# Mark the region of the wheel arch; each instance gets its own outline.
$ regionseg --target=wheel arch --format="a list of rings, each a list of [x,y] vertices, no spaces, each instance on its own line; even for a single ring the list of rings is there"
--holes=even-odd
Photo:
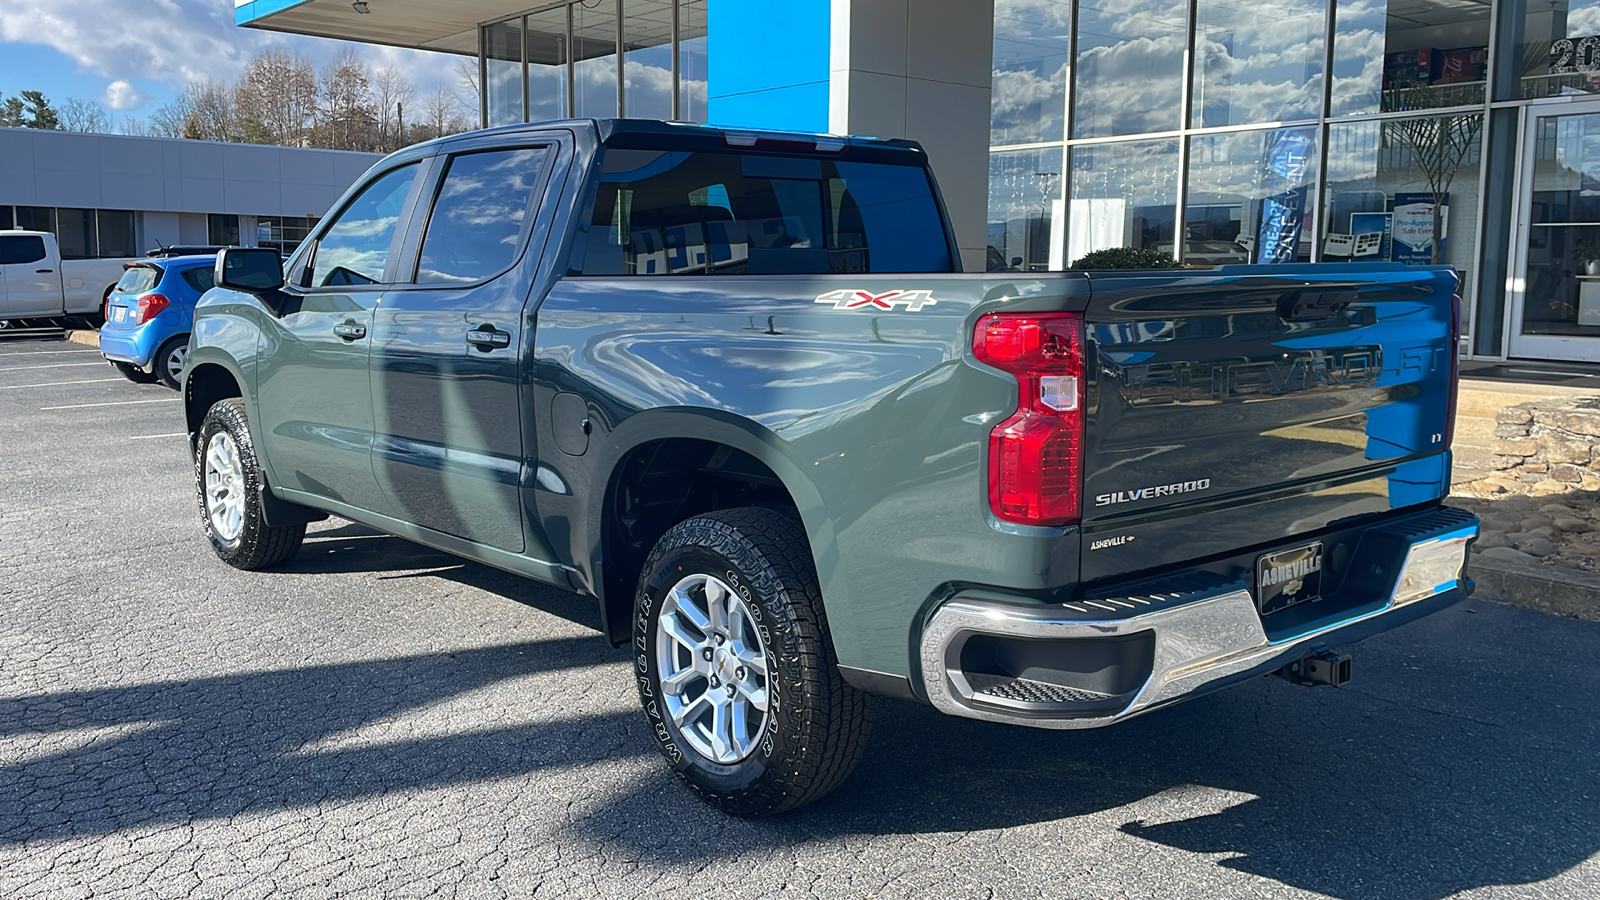
[[[784,452],[782,440],[759,424],[731,414],[708,410],[655,410],[630,417],[612,433],[607,454],[595,469],[605,475],[604,489],[590,492],[588,515],[590,530],[589,572],[592,591],[600,600],[602,627],[607,639],[618,646],[631,638],[633,600],[638,578],[650,548],[669,528],[687,518],[713,510],[755,505],[791,509],[798,515],[808,537],[814,564],[818,546],[831,546],[830,524],[815,486]],[[676,494],[640,509],[634,491],[653,484],[673,484]]]

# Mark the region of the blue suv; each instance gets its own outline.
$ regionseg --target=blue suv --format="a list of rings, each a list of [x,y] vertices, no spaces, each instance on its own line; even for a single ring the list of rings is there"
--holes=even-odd
[[[215,254],[142,261],[128,267],[108,298],[99,343],[101,354],[128,379],[141,383],[160,382],[178,390],[187,361],[189,337],[194,308],[200,296],[213,286]]]

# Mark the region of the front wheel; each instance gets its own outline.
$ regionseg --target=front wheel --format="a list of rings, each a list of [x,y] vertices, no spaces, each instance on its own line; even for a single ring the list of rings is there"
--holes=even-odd
[[[182,378],[187,365],[189,335],[179,335],[163,343],[155,355],[152,364],[157,378],[166,386],[175,390],[180,390]]]
[[[307,527],[304,523],[280,527],[269,526],[263,514],[261,501],[262,477],[248,429],[244,400],[230,397],[214,404],[203,419],[196,444],[195,474],[202,524],[217,556],[232,567],[248,570],[262,569],[287,561],[299,551]]]
[[[859,761],[871,722],[870,698],[845,683],[838,672],[805,532],[794,515],[757,507],[707,513],[676,525],[660,539],[647,561],[636,596],[634,633],[639,691],[656,740],[675,770],[700,796],[727,812],[748,816],[770,815],[799,807],[831,792],[847,778]]]

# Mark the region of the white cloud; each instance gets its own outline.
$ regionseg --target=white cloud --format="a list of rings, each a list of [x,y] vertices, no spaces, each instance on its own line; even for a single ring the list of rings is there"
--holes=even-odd
[[[147,93],[125,80],[118,80],[110,83],[105,90],[102,103],[112,110],[124,112],[139,108],[149,102],[152,98]]]

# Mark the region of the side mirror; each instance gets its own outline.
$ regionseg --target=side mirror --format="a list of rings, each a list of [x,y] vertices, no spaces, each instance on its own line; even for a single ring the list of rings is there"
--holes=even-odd
[[[283,263],[277,251],[269,248],[228,248],[219,252],[216,260],[214,278],[216,286],[255,294],[279,290],[284,286]]]

